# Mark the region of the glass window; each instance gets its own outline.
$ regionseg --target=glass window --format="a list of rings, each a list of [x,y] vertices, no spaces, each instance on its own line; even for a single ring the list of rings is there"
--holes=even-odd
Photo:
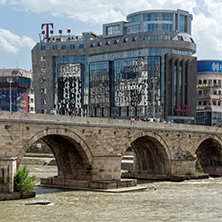
[[[203,101],[203,105],[207,105],[207,102],[205,101]]]
[[[182,15],[180,15],[179,18],[179,31],[183,32],[187,32],[187,17]]]
[[[56,50],[58,49],[58,46],[57,45],[53,45],[53,49]]]
[[[142,21],[142,15],[138,15],[134,16],[128,19],[129,24],[130,23],[133,22]]]
[[[120,25],[118,25],[114,26],[106,27],[106,35],[117,35],[121,33],[120,29]]]
[[[207,80],[203,80],[203,84],[207,84]]]
[[[198,93],[198,95],[202,95],[202,90],[199,90]]]
[[[216,105],[216,101],[213,101],[213,105]]]
[[[135,26],[127,27],[127,34],[130,34],[137,33],[141,32],[141,27],[142,26],[139,25]]]
[[[67,45],[62,45],[62,49],[67,49]]]
[[[221,91],[218,91],[218,95],[221,95]]]
[[[213,92],[214,95],[217,95],[217,91],[215,89]]]
[[[146,24],[145,22],[144,26],[144,30],[145,32],[154,31],[168,31],[172,32],[172,26],[173,28],[172,24],[164,24],[152,23]]]
[[[70,49],[75,49],[75,45],[70,45]]]
[[[183,37],[181,36],[177,36],[177,38],[179,41],[183,41]]]
[[[214,84],[217,84],[217,80],[213,80]]]
[[[159,35],[155,35],[154,39],[156,40],[160,40],[161,38],[161,36]]]
[[[198,80],[198,84],[202,84],[202,80]]]
[[[200,101],[198,101],[198,105],[200,105],[201,107],[202,103],[201,101]]]
[[[46,46],[41,46],[41,50],[46,50]]]
[[[171,13],[151,13],[147,14],[144,14],[144,21],[173,21],[173,14]]]
[[[221,80],[218,80],[218,84],[221,84]]]
[[[210,78],[208,81],[208,84],[211,84],[212,82],[212,80]]]
[[[144,35],[144,40],[150,40],[150,35],[146,35],[145,37]]]
[[[220,106],[220,101],[218,101],[218,106]]]
[[[80,48],[84,48],[84,44],[80,44],[79,47]]]

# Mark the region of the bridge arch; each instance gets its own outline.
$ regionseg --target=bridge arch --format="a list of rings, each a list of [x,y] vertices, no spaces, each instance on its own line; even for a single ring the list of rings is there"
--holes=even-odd
[[[134,151],[134,171],[138,173],[157,175],[168,175],[170,174],[171,156],[169,149],[166,143],[162,138],[162,137],[155,133],[149,132],[144,133],[140,132],[142,133],[138,133],[132,137],[127,145],[132,147]]]
[[[33,136],[25,145],[23,148],[23,150],[18,158],[18,166],[28,148],[35,142],[40,139],[44,141],[50,148],[54,155],[57,163],[58,171],[58,177],[66,179],[81,179],[90,180],[92,177],[92,154],[88,146],[85,142],[80,136],[70,130],[57,128],[51,129],[51,128],[42,131]]]
[[[212,173],[213,171],[215,175],[215,168],[219,168],[217,169],[221,172],[219,173],[222,174],[222,142],[221,138],[217,136],[207,135],[200,141],[198,143],[196,147],[195,152],[197,156],[197,162],[201,162],[200,163],[204,171],[210,174]]]

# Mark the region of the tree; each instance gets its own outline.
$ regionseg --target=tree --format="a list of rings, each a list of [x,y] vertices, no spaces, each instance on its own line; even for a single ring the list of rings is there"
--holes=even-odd
[[[14,181],[14,192],[21,192],[30,191],[34,190],[35,186],[34,180],[35,182],[36,178],[34,175],[32,177],[28,177],[29,171],[26,167],[26,164],[22,169],[18,169],[15,174]]]

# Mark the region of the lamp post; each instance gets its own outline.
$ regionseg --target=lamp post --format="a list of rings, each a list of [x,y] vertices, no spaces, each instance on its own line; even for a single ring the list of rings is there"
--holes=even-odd
[[[151,80],[153,80],[153,118],[155,118],[155,104],[156,106],[155,102],[156,104],[155,97],[155,83],[158,79],[158,77],[151,77]]]
[[[10,90],[10,113],[12,110],[12,102],[11,89],[11,83],[13,83],[12,77],[8,77],[7,80],[8,84],[9,82]]]

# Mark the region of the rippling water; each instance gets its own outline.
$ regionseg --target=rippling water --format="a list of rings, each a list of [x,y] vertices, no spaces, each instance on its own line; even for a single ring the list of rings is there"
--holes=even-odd
[[[6,201],[0,202],[0,222],[22,221],[24,222],[45,221],[49,222],[53,221],[98,222],[125,222],[169,221],[191,221],[222,222],[222,178],[211,178],[202,180],[192,180],[178,183],[174,182],[157,182],[139,181],[149,189],[144,191],[130,192],[117,194],[85,191],[74,191],[36,187],[36,198],[22,200]],[[57,168],[46,166],[27,166],[30,170],[30,175],[34,174],[38,177],[52,176],[57,174]],[[52,204],[46,206],[28,205],[24,204],[42,201],[51,202]],[[157,190],[151,188],[154,184]]]

